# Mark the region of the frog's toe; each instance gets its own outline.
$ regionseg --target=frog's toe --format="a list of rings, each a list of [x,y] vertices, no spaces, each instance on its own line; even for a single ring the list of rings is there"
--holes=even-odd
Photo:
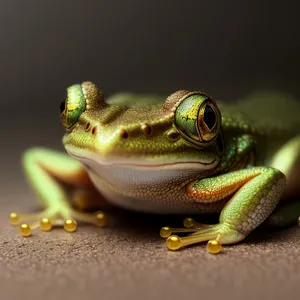
[[[188,245],[187,242],[186,238],[181,238],[176,235],[171,235],[167,240],[167,245],[168,249],[173,250],[178,250],[183,247],[187,245]],[[220,239],[220,235],[217,235],[216,239],[210,240],[208,241],[207,246],[207,251],[210,253],[216,254],[222,251],[222,245],[219,240]]]
[[[166,227],[162,228],[160,233],[161,237],[167,238],[166,245],[169,250],[178,250],[182,248],[193,244],[202,242],[207,241],[207,249],[209,253],[215,254],[221,252],[222,248],[222,244],[229,244],[238,242],[245,238],[243,234],[236,230],[231,226],[222,223],[214,225],[200,224],[189,218],[189,220],[185,219],[185,224],[187,228],[174,228]],[[172,233],[181,233],[183,232],[189,232],[188,236],[180,237],[176,235],[172,235]]]
[[[185,228],[202,229],[206,229],[211,227],[214,225],[209,224],[205,224],[196,222],[193,218],[189,217],[184,219],[183,224]]]
[[[167,226],[161,228],[160,232],[160,236],[163,238],[167,238],[171,236],[172,233],[187,233],[196,232],[199,230],[192,228],[175,228]]]
[[[75,220],[86,223],[96,225],[94,226],[101,227],[105,227],[107,224],[107,217],[102,211],[98,211],[94,213],[89,213],[81,212],[74,210],[72,210],[72,216]]]
[[[206,229],[211,227],[213,225],[199,223],[194,220],[195,219],[189,218],[185,218],[183,222],[184,228],[174,228],[167,226],[163,227],[160,231],[160,235],[162,238],[166,238],[170,237],[172,233],[191,233],[199,231],[199,229]]]
[[[197,243],[208,241],[207,248],[208,252],[213,253],[215,254],[220,252],[222,249],[222,245],[220,240],[221,238],[221,234],[217,232],[212,228],[213,229],[206,229],[198,230],[186,236],[182,237],[180,237],[176,235],[171,235],[167,238],[166,245],[169,250],[178,250],[184,247]]]
[[[63,211],[47,209],[41,212],[29,214],[23,214],[11,213],[9,217],[10,224],[15,226],[20,225],[19,229],[21,236],[27,237],[31,235],[33,230],[39,228],[43,231],[50,231],[54,227],[59,226],[63,226],[67,232],[73,232],[77,230],[77,221],[91,224],[95,225],[99,227],[104,227],[107,223],[107,219],[106,215],[102,212],[91,213],[87,213],[79,212],[70,208],[68,211]]]

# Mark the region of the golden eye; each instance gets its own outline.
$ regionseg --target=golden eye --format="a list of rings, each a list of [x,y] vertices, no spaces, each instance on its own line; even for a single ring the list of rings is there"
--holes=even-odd
[[[175,125],[180,131],[184,138],[201,146],[205,146],[212,143],[218,135],[220,129],[221,121],[221,115],[219,110],[217,106],[213,100],[208,96],[199,92],[191,93],[182,99],[176,109],[175,114]]]

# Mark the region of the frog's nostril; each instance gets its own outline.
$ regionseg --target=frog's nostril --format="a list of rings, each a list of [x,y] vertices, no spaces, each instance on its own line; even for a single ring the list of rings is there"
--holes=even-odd
[[[92,134],[95,135],[98,133],[98,127],[96,126],[94,126],[92,130]]]
[[[126,130],[122,129],[120,132],[121,137],[123,138],[127,138],[128,136],[128,134]]]
[[[87,132],[90,128],[90,122],[88,122],[85,127],[85,129]]]

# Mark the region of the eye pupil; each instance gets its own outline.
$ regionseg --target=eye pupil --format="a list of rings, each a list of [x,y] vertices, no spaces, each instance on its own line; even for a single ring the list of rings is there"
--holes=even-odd
[[[211,107],[210,105],[206,105],[204,113],[204,121],[208,128],[211,129],[213,128],[216,122],[216,116],[214,111]]]
[[[60,105],[60,113],[62,113],[65,109],[65,101],[62,101]]]

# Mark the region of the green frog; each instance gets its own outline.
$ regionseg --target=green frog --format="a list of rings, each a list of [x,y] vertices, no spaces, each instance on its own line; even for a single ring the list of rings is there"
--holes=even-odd
[[[297,222],[300,206],[300,201],[288,202],[283,201],[284,195],[300,192],[294,174],[299,171],[300,135],[300,104],[291,98],[278,93],[258,93],[234,104],[217,103],[211,96],[199,91],[179,90],[167,97],[121,93],[112,96],[105,101],[101,90],[90,81],[68,87],[65,101],[61,103],[61,121],[67,131],[62,140],[67,154],[43,148],[30,148],[23,154],[24,169],[29,181],[45,208],[42,212],[27,214],[10,214],[10,222],[14,225],[21,224],[20,231],[23,236],[29,236],[36,227],[48,232],[55,225],[60,225],[70,232],[77,230],[77,222],[86,222],[105,227],[107,220],[104,212],[88,213],[86,208],[109,203],[120,207],[145,213],[168,214],[219,214],[219,222],[215,224],[201,224],[190,218],[184,219],[184,228],[163,227],[160,233],[170,250],[176,250],[189,245],[206,241],[208,252],[219,253],[223,244],[232,244],[242,241],[257,227],[264,222],[280,226]],[[178,237],[177,232],[187,233]]]

